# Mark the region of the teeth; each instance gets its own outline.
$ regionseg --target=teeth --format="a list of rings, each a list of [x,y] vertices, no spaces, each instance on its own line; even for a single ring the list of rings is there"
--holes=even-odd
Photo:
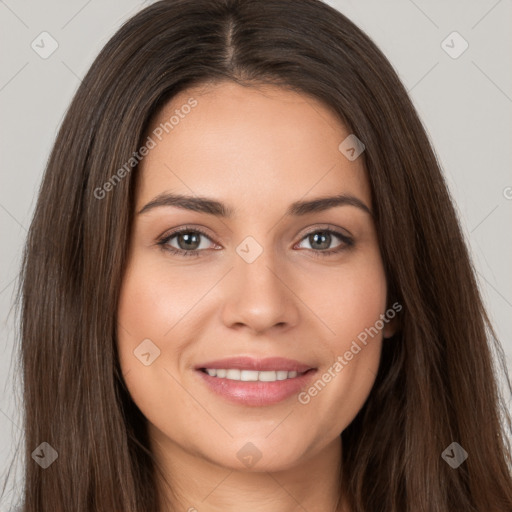
[[[254,381],[271,382],[293,378],[297,377],[298,373],[297,371],[286,371],[282,370],[276,371],[258,371],[250,370],[228,369],[211,369],[205,369],[209,376],[247,382]]]

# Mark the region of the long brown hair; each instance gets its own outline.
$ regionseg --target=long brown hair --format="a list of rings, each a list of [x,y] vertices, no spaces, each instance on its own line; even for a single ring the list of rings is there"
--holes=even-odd
[[[149,447],[145,419],[127,394],[115,349],[117,304],[132,222],[136,165],[110,187],[104,187],[140,147],[151,119],[171,97],[190,86],[229,80],[245,86],[273,84],[310,95],[324,102],[365,145],[364,160],[371,189],[379,242],[391,297],[402,305],[399,333],[384,342],[380,367],[372,392],[354,420],[342,433],[343,485],[353,512],[511,511],[512,507],[511,446],[512,423],[498,386],[499,370],[511,389],[502,351],[485,310],[453,204],[430,142],[411,102],[393,67],[372,41],[340,12],[317,0],[162,0],[149,6],[125,23],[104,47],[81,84],[67,112],[49,158],[25,248],[18,294],[20,305],[20,357],[23,379],[25,446],[23,512],[159,511],[155,463]],[[43,441],[59,452],[57,461],[44,470],[30,456]],[[467,460],[454,470],[441,455],[455,441],[469,454]]]

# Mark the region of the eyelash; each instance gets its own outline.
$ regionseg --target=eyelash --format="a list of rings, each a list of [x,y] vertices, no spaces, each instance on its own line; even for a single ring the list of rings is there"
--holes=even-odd
[[[201,229],[194,227],[184,227],[160,238],[157,243],[163,250],[175,255],[182,256],[192,256],[199,257],[202,250],[183,250],[168,246],[168,242],[174,237],[183,233],[198,233],[211,240],[209,236]],[[312,250],[315,257],[326,257],[335,255],[343,251],[351,248],[355,245],[353,240],[340,232],[328,228],[324,229],[317,229],[305,234],[300,241],[313,234],[318,233],[328,233],[339,237],[342,242],[337,248],[326,251]]]

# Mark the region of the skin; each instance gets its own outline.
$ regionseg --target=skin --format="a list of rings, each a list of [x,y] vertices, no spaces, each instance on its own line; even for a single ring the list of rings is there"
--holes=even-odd
[[[202,362],[236,355],[289,357],[316,367],[319,378],[366,328],[374,325],[386,309],[387,286],[373,216],[354,206],[344,205],[298,217],[284,216],[291,202],[345,193],[356,196],[371,210],[371,194],[362,157],[350,162],[337,148],[349,133],[328,108],[312,97],[272,86],[246,87],[226,82],[207,87],[189,89],[174,97],[154,120],[149,133],[193,97],[199,103],[150,151],[139,166],[134,224],[118,310],[119,335],[116,343],[128,391],[147,420],[152,450],[177,494],[175,498],[159,481],[162,504],[167,498],[178,510],[208,512],[244,511],[321,511],[348,510],[343,498],[336,509],[340,486],[341,434],[366,401],[377,374],[383,339],[395,333],[394,321],[390,322],[307,404],[299,403],[296,395],[274,405],[252,407],[230,403],[208,389],[193,366]],[[164,205],[136,213],[162,192],[211,197],[236,210],[231,219]],[[184,225],[204,229],[209,236],[198,235],[197,257],[173,255],[156,243],[163,236]],[[318,257],[314,255],[346,244],[335,235],[323,245],[306,235],[322,230],[326,225],[353,238],[355,245],[330,256]],[[252,236],[264,250],[254,262],[248,264],[235,250],[247,236]],[[160,350],[159,357],[146,367],[133,353],[143,339],[150,339]],[[236,453],[250,441],[262,457],[253,467],[246,467]],[[187,242],[177,235],[166,244],[177,249],[188,249]]]

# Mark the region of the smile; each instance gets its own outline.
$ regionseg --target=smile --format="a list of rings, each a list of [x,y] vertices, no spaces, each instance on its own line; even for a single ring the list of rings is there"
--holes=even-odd
[[[267,371],[243,370],[237,369],[218,369],[207,368],[200,371],[206,372],[209,376],[224,379],[246,382],[253,382],[257,381],[266,382],[272,382],[292,379],[302,375],[307,372],[287,371],[288,370]]]

